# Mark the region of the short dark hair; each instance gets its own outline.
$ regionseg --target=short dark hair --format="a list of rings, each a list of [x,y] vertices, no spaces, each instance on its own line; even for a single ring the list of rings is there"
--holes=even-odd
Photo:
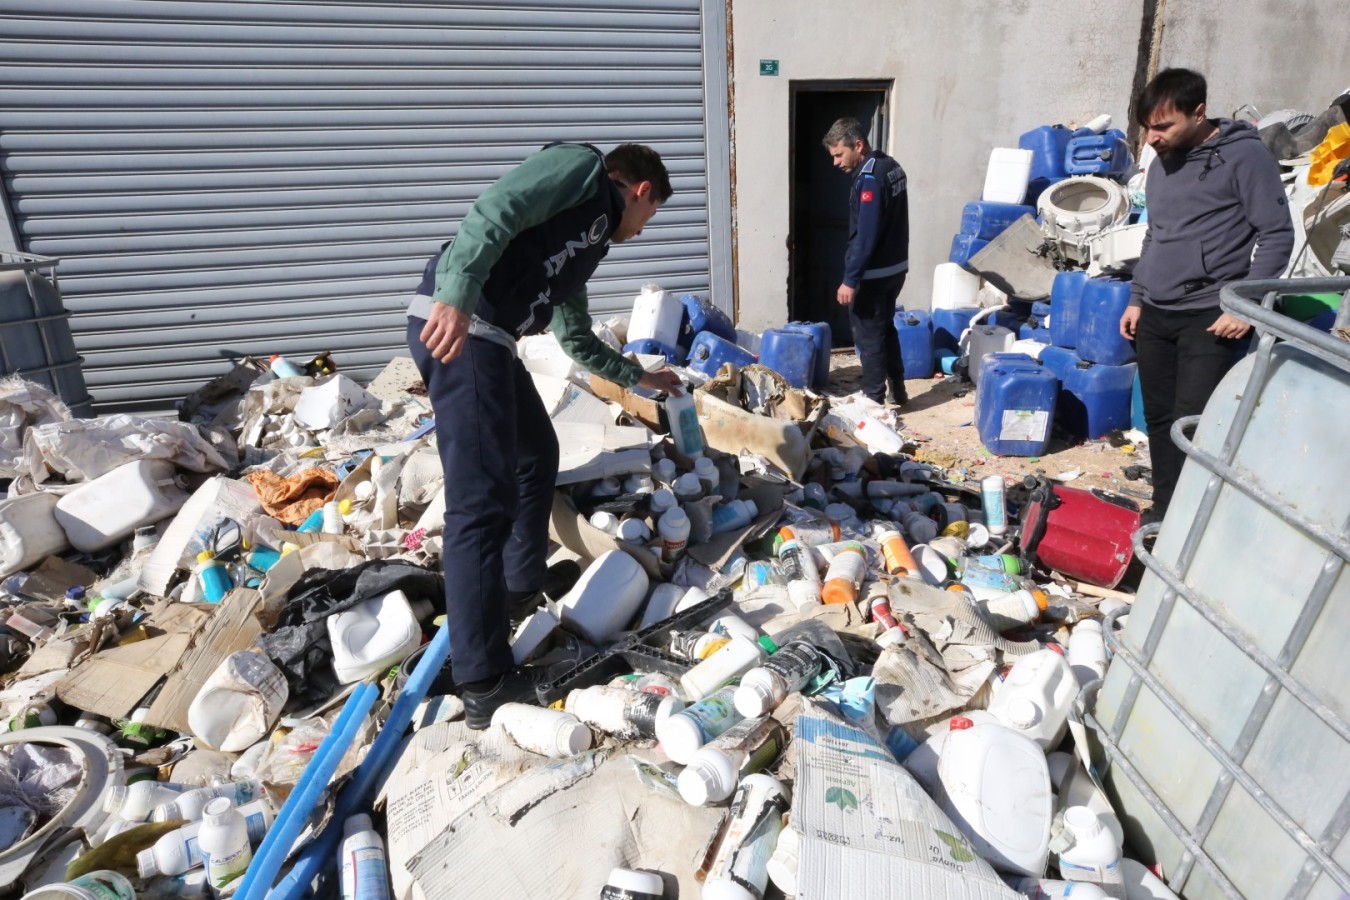
[[[867,142],[867,132],[856,118],[846,117],[836,120],[827,132],[822,140],[823,146],[828,149],[840,144],[846,144],[851,145],[858,141]]]
[[[634,143],[624,143],[605,156],[605,165],[610,174],[631,185],[646,181],[651,182],[658,202],[663,203],[669,199],[673,192],[668,172],[658,153],[647,146]]]
[[[1169,68],[1158,73],[1146,86],[1136,100],[1135,116],[1138,124],[1147,128],[1150,119],[1160,110],[1171,107],[1186,115],[1193,113],[1207,100],[1207,83],[1202,75],[1192,70],[1179,68]]]

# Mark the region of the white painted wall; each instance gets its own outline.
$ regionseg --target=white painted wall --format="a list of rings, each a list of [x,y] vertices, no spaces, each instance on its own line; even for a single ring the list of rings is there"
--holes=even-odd
[[[789,82],[793,80],[893,80],[888,148],[909,173],[911,216],[911,274],[899,301],[908,306],[927,307],[933,266],[945,260],[965,202],[978,198],[990,148],[1015,145],[1018,135],[1038,125],[1088,119],[1100,112],[1110,112],[1124,128],[1137,60],[1144,0],[1004,0],[994,3],[965,0],[854,0],[848,4],[818,0],[729,0],[732,22],[738,309],[743,326],[757,329],[782,323],[787,318]],[[1164,3],[1160,66],[1188,65],[1208,75],[1212,110],[1225,115],[1246,102],[1266,112],[1287,105],[1319,111],[1350,82],[1350,20],[1341,0],[1200,0]],[[759,76],[759,59],[780,59],[778,77]]]
[[[745,327],[757,329],[782,323],[787,318],[789,85],[790,80],[841,79],[892,79],[889,150],[908,171],[911,220],[911,273],[899,301],[907,306],[928,307],[933,265],[945,261],[965,203],[979,197],[990,147],[1015,146],[1018,135],[1040,124],[1086,119],[1105,111],[1124,121],[1136,59],[1142,0],[1109,3],[1015,0],[1011,2],[856,0],[847,4],[805,0],[732,0],[734,117],[739,319]],[[779,77],[759,76],[759,59],[780,59]]]

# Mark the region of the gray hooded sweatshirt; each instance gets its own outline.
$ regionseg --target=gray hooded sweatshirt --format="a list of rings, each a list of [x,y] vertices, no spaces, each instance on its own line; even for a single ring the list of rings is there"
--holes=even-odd
[[[1143,303],[1172,310],[1189,310],[1218,307],[1220,287],[1235,280],[1276,278],[1286,269],[1294,244],[1294,231],[1277,164],[1259,139],[1256,129],[1246,122],[1218,119],[1218,133],[1187,152],[1160,155],[1149,168],[1145,190],[1149,228],[1144,241],[1142,255],[1134,271],[1130,305]]]

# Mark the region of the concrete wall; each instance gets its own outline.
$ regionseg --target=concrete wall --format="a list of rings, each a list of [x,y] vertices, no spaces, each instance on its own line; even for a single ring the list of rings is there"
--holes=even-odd
[[[1350,11],[1343,0],[1174,0],[1163,7],[1159,66],[1178,66],[1196,69],[1205,75],[1209,83],[1209,107],[1214,114],[1227,116],[1243,104],[1252,104],[1265,114],[1281,108],[1298,108],[1317,113],[1350,85]]]
[[[789,200],[789,83],[794,80],[892,80],[889,149],[909,173],[912,232],[910,253],[912,269],[900,302],[923,308],[929,303],[932,267],[945,260],[965,202],[979,197],[990,147],[1014,145],[1019,134],[1041,124],[1085,120],[1107,111],[1124,127],[1138,60],[1145,0],[1088,3],[1047,0],[918,2],[914,0],[854,0],[849,4],[802,0],[731,0],[734,168],[736,207],[738,315],[743,326],[758,329],[787,319]],[[1343,0],[1174,0],[1157,5],[1162,22],[1159,64],[1196,66],[1210,77],[1212,108],[1224,115],[1246,102],[1268,111],[1283,106],[1324,107],[1350,80],[1350,16],[1344,16]],[[779,59],[778,77],[759,75],[759,59]]]

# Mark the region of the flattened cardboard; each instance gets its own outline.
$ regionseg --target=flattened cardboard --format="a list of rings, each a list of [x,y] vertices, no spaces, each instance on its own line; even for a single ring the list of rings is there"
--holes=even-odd
[[[137,702],[149,692],[159,680],[181,661],[191,643],[191,634],[171,633],[102,651],[78,666],[57,685],[57,696],[63,702],[76,708],[111,718],[125,718],[135,710]]]
[[[188,707],[210,675],[226,657],[235,652],[251,648],[262,631],[255,614],[262,604],[262,594],[251,589],[236,589],[228,594],[202,629],[196,633],[186,651],[168,674],[164,687],[150,708],[146,720],[149,725],[191,734],[187,720]]]

